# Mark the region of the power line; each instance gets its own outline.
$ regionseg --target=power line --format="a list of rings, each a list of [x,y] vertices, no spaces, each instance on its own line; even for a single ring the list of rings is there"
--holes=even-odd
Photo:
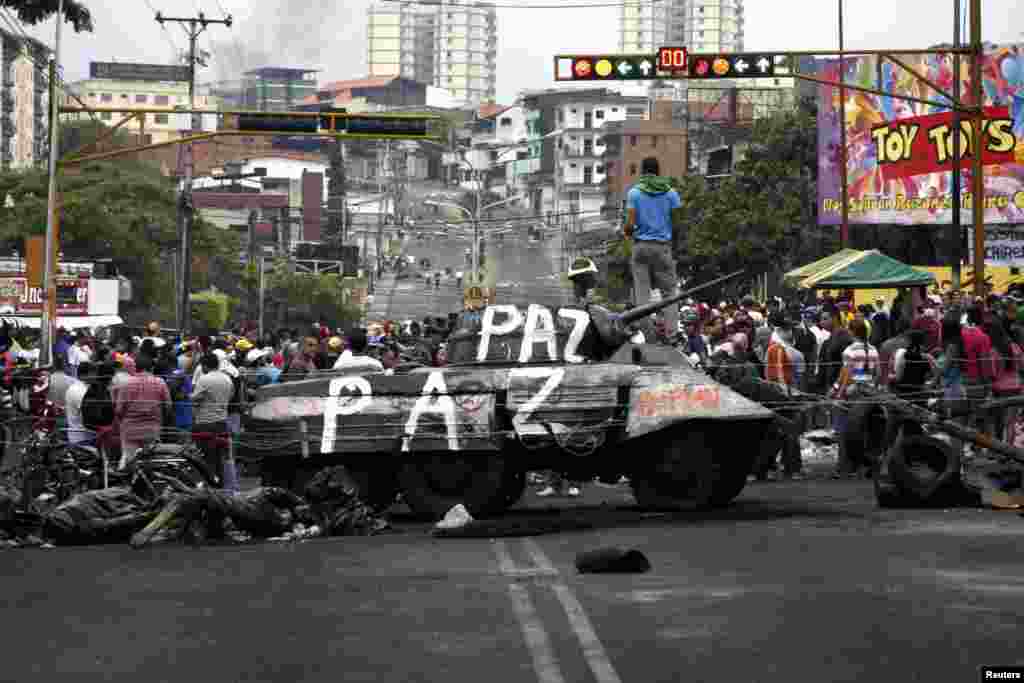
[[[174,41],[173,38],[167,28],[161,24],[161,31],[165,38],[167,40],[173,51],[175,63],[180,60],[181,50]],[[158,11],[154,7],[150,0],[145,0],[146,4],[155,15]]]

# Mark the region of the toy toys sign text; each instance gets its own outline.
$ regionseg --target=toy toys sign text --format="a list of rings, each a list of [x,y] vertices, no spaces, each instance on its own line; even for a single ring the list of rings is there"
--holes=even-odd
[[[951,170],[955,152],[954,148],[953,117],[949,112],[890,121],[871,129],[877,161],[885,181]],[[982,127],[982,161],[985,166],[1012,163],[1017,142],[1013,130],[1013,123],[1007,107],[987,107]],[[962,132],[960,142],[960,168],[970,168],[975,152],[973,121],[961,119],[960,124]]]

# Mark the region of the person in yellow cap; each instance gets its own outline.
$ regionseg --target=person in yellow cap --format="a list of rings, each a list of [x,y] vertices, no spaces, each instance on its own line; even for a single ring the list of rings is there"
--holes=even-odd
[[[343,352],[346,346],[344,340],[339,336],[335,335],[330,337],[327,341],[327,347],[325,367],[327,368],[331,368]]]
[[[234,343],[236,365],[240,366],[245,364],[244,363],[247,353],[255,347],[247,338],[242,338]]]

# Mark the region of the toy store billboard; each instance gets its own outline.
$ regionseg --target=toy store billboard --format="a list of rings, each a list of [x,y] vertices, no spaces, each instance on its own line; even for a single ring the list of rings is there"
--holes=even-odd
[[[848,157],[849,222],[871,224],[951,223],[951,183],[953,164],[952,112],[936,106],[849,90],[846,94],[846,126]],[[981,146],[985,175],[985,224],[1024,223],[1024,47],[1012,46],[991,49],[984,57],[985,118]],[[818,128],[818,212],[820,225],[841,224],[839,89],[821,84],[819,88]],[[942,102],[945,98],[892,62],[866,56],[846,59],[846,83]],[[952,57],[945,54],[903,58],[912,68],[950,93],[953,81]],[[961,173],[963,224],[969,224],[973,203],[970,191],[974,144],[970,119],[961,121]],[[839,60],[818,61],[818,76],[838,81]],[[969,58],[961,59],[961,93],[971,93]]]

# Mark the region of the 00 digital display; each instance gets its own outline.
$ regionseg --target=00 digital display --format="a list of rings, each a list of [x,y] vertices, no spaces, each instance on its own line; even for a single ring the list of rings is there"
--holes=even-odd
[[[688,61],[688,50],[684,47],[661,47],[658,52],[658,69],[664,71],[679,71],[687,69]]]

